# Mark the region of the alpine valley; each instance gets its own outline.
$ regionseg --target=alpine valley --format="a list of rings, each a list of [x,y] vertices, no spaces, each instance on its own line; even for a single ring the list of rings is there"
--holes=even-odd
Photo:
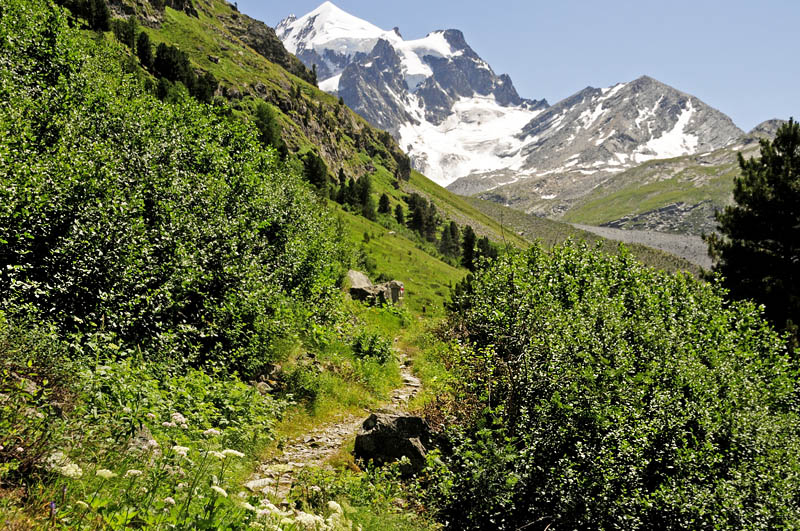
[[[339,97],[374,126],[390,131],[410,156],[413,167],[453,192],[489,199],[533,214],[577,222],[697,234],[714,230],[713,211],[731,202],[737,151],[757,152],[756,135],[774,133],[774,122],[766,122],[747,135],[727,116],[695,97],[647,76],[603,88],[588,87],[551,106],[545,99],[526,99],[518,94],[509,75],[498,75],[468,44],[461,30],[435,30],[422,39],[405,40],[398,28],[386,31],[327,2],[302,17],[288,16],[275,29],[286,48],[310,68],[316,68],[320,88]],[[604,213],[601,205],[613,194],[616,207]],[[647,185],[645,198],[635,191]]]

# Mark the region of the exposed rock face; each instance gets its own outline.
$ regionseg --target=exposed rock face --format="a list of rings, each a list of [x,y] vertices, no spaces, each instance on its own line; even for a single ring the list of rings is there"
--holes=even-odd
[[[383,414],[372,414],[364,422],[355,440],[354,454],[356,458],[382,465],[399,460],[405,457],[409,459],[409,465],[404,472],[408,474],[419,472],[425,467],[427,452],[431,445],[431,434],[426,422],[421,417]]]
[[[573,203],[616,174],[637,166],[646,161],[714,151],[734,143],[744,134],[727,116],[691,96],[644,75],[637,80],[603,89],[587,88],[547,109],[524,127],[518,137],[522,142],[517,171],[512,176],[489,173],[464,178],[448,186],[450,190],[474,192],[484,183],[487,192],[481,196],[543,216],[557,216],[569,209]]]
[[[785,120],[775,119],[771,119],[761,123],[751,130],[747,135],[744,140],[745,145],[751,143],[756,142],[760,139],[765,139],[772,140],[776,137],[778,129],[784,124],[789,123]]]
[[[347,105],[365,118],[372,124],[385,130],[396,131],[398,124],[416,120],[407,110],[410,100],[401,96],[407,93],[408,88],[402,76],[402,65],[399,57],[388,41],[381,39],[367,56],[346,66],[341,74],[338,93]]]
[[[496,75],[490,66],[468,45],[462,32],[454,29],[434,31],[422,39],[404,40],[398,29],[384,30],[345,12],[327,1],[318,8],[302,17],[288,17],[277,26],[276,32],[287,48],[309,66],[316,65],[321,89],[342,97],[345,103],[374,125],[390,131],[411,156],[414,167],[441,184],[446,184],[458,177],[479,171],[503,168],[502,153],[504,139],[516,132],[546,106],[548,102],[521,99],[508,75]],[[458,131],[453,124],[474,124]]]
[[[239,13],[235,14],[226,20],[226,26],[231,32],[258,53],[270,61],[283,67],[293,74],[309,82],[313,81],[312,73],[295,57],[286,50],[276,34],[274,29],[262,22]]]
[[[351,270],[347,274],[350,286],[349,292],[352,298],[357,300],[383,304],[388,303],[397,304],[404,296],[404,283],[396,280],[381,284],[374,285],[365,274],[360,272]]]

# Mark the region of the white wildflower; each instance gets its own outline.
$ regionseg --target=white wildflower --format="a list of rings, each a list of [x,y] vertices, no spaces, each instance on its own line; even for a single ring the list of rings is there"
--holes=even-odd
[[[162,422],[162,426],[164,427],[171,428],[177,427],[177,424],[173,422]]]
[[[123,407],[122,412],[126,414],[131,414],[132,412],[131,408],[127,407]]]
[[[172,447],[172,450],[178,455],[185,458],[190,450],[190,448],[176,445]]]
[[[249,524],[249,527],[256,529],[264,529],[264,528],[263,524],[254,521]]]
[[[116,477],[117,474],[107,469],[100,469],[96,471],[96,476],[100,477],[107,480]]]
[[[186,424],[187,420],[182,414],[178,412],[175,412],[171,414],[172,423],[173,422],[178,425],[182,424]]]
[[[150,412],[149,411],[146,415],[147,418],[151,420],[154,420],[156,417],[156,415]]]
[[[82,470],[77,464],[73,463],[67,463],[67,464],[58,468],[59,473],[64,476],[69,478],[76,479],[81,478],[83,474]]]
[[[218,430],[213,428],[212,428],[205,430],[203,433],[204,436],[208,437],[217,436],[218,436],[222,433]]]
[[[224,449],[222,453],[226,456],[231,456],[239,458],[241,458],[245,457],[245,454],[241,452],[231,449]]]
[[[295,515],[295,521],[299,527],[312,531],[317,529],[318,524],[325,524],[321,517],[300,511]]]
[[[210,487],[210,488],[219,495],[223,497],[227,497],[228,496],[226,491],[220,487],[214,485]]]
[[[286,526],[293,526],[295,525],[295,521],[289,518],[284,518],[280,521],[280,525],[285,527]]]
[[[328,509],[334,513],[338,514],[342,514],[343,510],[341,506],[337,502],[333,501],[329,501],[327,504]]]
[[[224,460],[226,456],[224,453],[217,451],[209,451],[208,454],[221,460]]]
[[[130,469],[125,473],[124,478],[135,477],[141,476],[142,475],[142,471],[134,469]]]
[[[145,446],[149,449],[154,449],[159,447],[159,443],[154,439],[149,439],[151,440],[148,440]]]
[[[76,501],[75,504],[76,505],[81,508],[85,510],[89,510],[89,506],[86,502],[82,501]]]
[[[241,507],[251,512],[255,512],[257,511],[255,507],[250,504],[246,502],[245,502],[241,504]]]
[[[163,501],[165,504],[166,505],[174,506],[176,503],[173,497],[165,497]]]

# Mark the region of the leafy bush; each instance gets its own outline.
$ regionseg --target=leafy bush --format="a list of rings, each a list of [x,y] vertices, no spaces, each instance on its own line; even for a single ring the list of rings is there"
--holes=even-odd
[[[379,334],[367,331],[361,331],[353,338],[352,347],[354,355],[359,359],[373,359],[382,364],[392,359],[393,354],[390,342]]]
[[[297,331],[306,320],[324,320],[335,302],[343,254],[335,228],[297,174],[280,161],[273,150],[264,150],[245,124],[229,117],[226,109],[207,107],[187,98],[174,105],[161,103],[145,93],[134,77],[124,75],[115,59],[119,51],[106,43],[92,41],[67,28],[60,10],[44,2],[5,1],[0,28],[0,232],[0,309],[32,304],[40,318],[52,322],[78,342],[99,328],[117,337],[128,352],[140,349],[147,358],[162,357],[192,365],[213,362],[248,375],[257,373],[270,362],[272,341]]]
[[[73,365],[66,358],[66,345],[57,338],[53,329],[27,322],[21,326],[7,320],[4,314],[0,311],[0,485],[18,483],[26,478],[30,479],[44,467],[45,460],[62,442],[64,433],[62,417],[72,406],[74,391]]]
[[[568,243],[547,253],[537,246],[524,253],[503,257],[485,270],[478,270],[456,298],[451,324],[465,346],[455,366],[464,368],[457,381],[485,408],[468,428],[450,435],[454,449],[445,461],[445,469],[432,470],[431,502],[454,528],[685,529],[770,529],[790,527],[800,521],[800,435],[796,362],[787,355],[785,341],[764,320],[752,303],[727,303],[724,290],[683,275],[672,276],[639,266],[625,251],[617,258]]]

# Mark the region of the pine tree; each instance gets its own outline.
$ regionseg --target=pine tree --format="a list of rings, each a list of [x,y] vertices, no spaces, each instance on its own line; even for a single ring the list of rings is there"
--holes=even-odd
[[[736,179],[734,193],[736,205],[727,207],[716,215],[721,235],[712,234],[706,238],[709,245],[709,253],[715,261],[713,271],[721,274],[732,297],[739,299],[752,299],[765,305],[767,316],[778,326],[792,331],[797,340],[800,321],[800,124],[791,120],[780,128],[774,141],[761,140],[760,158],[745,159],[739,154],[739,160],[742,176]]]
[[[396,205],[394,213],[396,221],[401,225],[405,225],[406,220],[405,219],[405,213],[403,208],[401,204],[397,204],[399,205]]]
[[[452,247],[452,240],[450,231],[448,226],[442,232],[440,239],[439,246],[439,250],[443,255],[448,256],[450,255]]]
[[[477,241],[477,251],[476,258],[485,258],[489,260],[493,260],[497,258],[498,254],[496,249],[491,243],[488,237],[484,236]]]
[[[452,220],[448,229],[450,233],[451,246],[448,253],[451,256],[457,257],[460,253],[460,240],[461,234],[458,225]]]
[[[138,35],[136,43],[136,52],[142,66],[149,70],[153,67],[153,55],[151,43],[149,36],[146,32],[142,31]]]
[[[284,158],[288,150],[282,138],[282,130],[277,118],[276,113],[270,104],[262,101],[256,106],[255,121],[255,125],[259,133],[259,140],[265,145],[273,146]]]
[[[91,29],[97,31],[110,31],[110,10],[105,0],[89,0],[88,5],[88,13],[87,20]]]
[[[380,196],[378,208],[378,213],[383,214],[388,214],[391,212],[390,201],[388,196],[385,192]]]
[[[469,271],[474,271],[475,267],[475,252],[476,236],[471,226],[467,225],[463,230],[462,251],[462,263]]]
[[[319,190],[327,197],[328,192],[327,189],[329,184],[327,167],[324,161],[320,156],[313,152],[308,152],[303,156],[304,172],[305,178],[314,186]]]

